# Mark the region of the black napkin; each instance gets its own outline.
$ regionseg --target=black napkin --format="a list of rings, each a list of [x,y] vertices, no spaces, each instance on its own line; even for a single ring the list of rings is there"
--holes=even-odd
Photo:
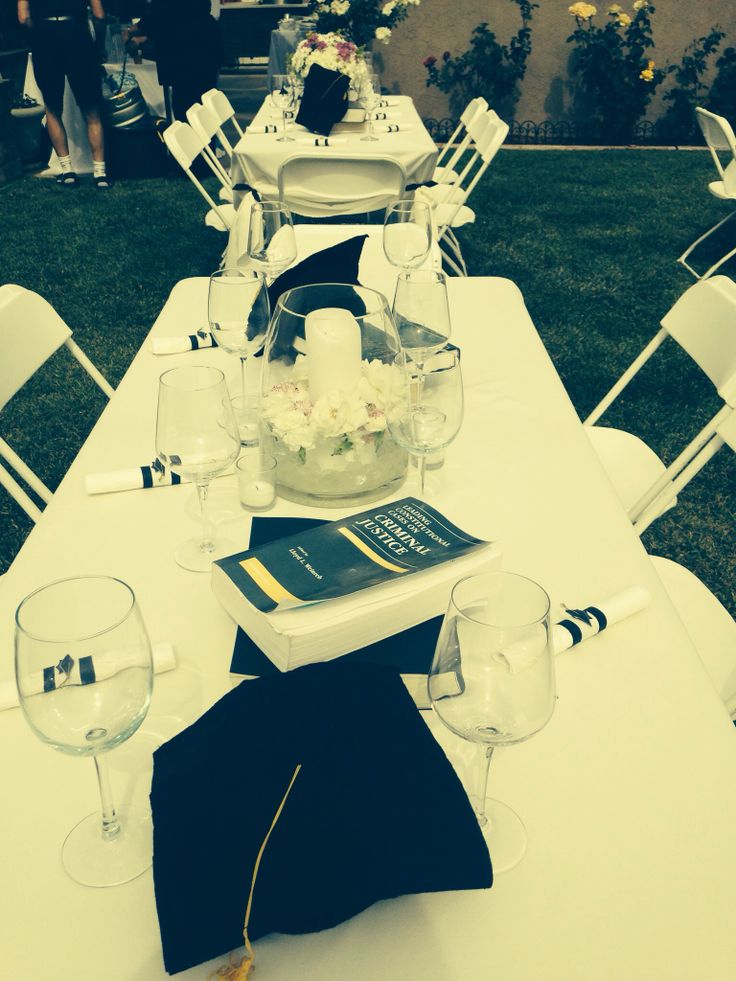
[[[462,785],[413,704],[397,672],[374,665],[347,664],[337,661],[242,683],[218,702],[199,721],[155,751],[151,797],[154,831],[154,885],[166,971],[173,974],[242,946],[244,918],[257,854],[299,763],[301,768],[265,848],[254,890],[249,929],[251,941],[271,932],[298,934],[326,929],[352,917],[379,900],[413,893],[489,887],[493,877],[488,851]]]
[[[322,306],[327,307],[344,306],[344,292],[341,300],[337,300],[326,284],[336,284],[359,285],[358,272],[363,248],[368,235],[358,235],[309,256],[277,277],[268,289],[271,313],[275,313],[277,301],[282,294],[298,287],[308,285],[323,285]],[[288,335],[282,326],[271,350],[271,360],[280,359],[292,363],[297,352],[293,348],[294,335]],[[356,317],[365,314],[365,305],[356,292],[351,298],[349,309]],[[295,312],[299,312],[295,301]],[[294,318],[293,323],[299,322]]]
[[[341,660],[350,663],[363,663],[383,665],[394,668],[404,674],[428,674],[442,623],[444,617],[438,616],[399,633],[342,656]],[[260,677],[278,675],[280,671],[255,643],[242,628],[238,626],[230,669],[231,673]],[[327,523],[321,519],[255,516],[252,521],[249,545],[250,548],[305,531]]]
[[[304,89],[296,119],[296,123],[304,126],[312,132],[325,136],[329,136],[333,126],[344,117],[348,108],[348,100],[349,78],[344,74],[313,63],[305,79]]]

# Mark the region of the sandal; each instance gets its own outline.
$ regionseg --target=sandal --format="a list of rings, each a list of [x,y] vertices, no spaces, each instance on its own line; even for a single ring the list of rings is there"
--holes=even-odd
[[[76,173],[72,171],[62,172],[56,176],[56,183],[68,187],[76,187],[80,184]]]
[[[102,189],[110,189],[113,185],[113,181],[107,175],[93,176],[93,180],[96,187]]]

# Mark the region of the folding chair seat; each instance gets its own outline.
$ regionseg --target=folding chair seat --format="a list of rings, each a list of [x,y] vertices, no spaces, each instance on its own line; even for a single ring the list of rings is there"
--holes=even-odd
[[[708,191],[720,200],[736,202],[736,138],[729,122],[725,118],[698,107],[696,111],[696,117],[715,165],[719,179],[708,184]],[[736,247],[719,259],[701,276],[686,262],[693,250],[736,214],[736,209],[729,214],[701,236],[679,257],[678,261],[697,279],[707,279],[722,265],[736,254]],[[730,159],[724,168],[719,156],[719,151],[730,154]]]
[[[109,399],[114,391],[102,374],[72,339],[72,331],[48,302],[37,294],[14,284],[0,286],[0,412],[31,377],[60,347],[65,346]],[[35,523],[42,513],[16,479],[15,474],[46,504],[51,500],[52,492],[5,441],[0,438],[0,455],[12,472],[0,464],[0,482]]]
[[[406,183],[406,174],[402,165],[393,158],[361,155],[323,156],[296,154],[281,163],[278,174],[279,199],[293,212],[303,216],[312,217],[365,213],[382,210],[403,196]]]
[[[219,123],[216,115],[207,107],[199,103],[196,103],[187,110],[187,121],[197,135],[204,141],[203,152],[210,166],[216,174],[222,185],[219,194],[219,199],[228,203],[233,203],[233,191],[231,179],[227,171],[223,166],[212,145],[218,138]]]
[[[651,556],[656,571],[661,581],[731,718],[736,718],[736,623],[728,612],[705,584],[684,566],[663,557]]]
[[[488,111],[488,102],[482,97],[476,97],[470,101],[461,115],[458,125],[439,154],[433,175],[433,180],[448,183],[456,183],[459,176],[455,168],[464,153],[470,145],[472,137],[467,128],[469,123],[480,113]]]
[[[440,245],[445,262],[456,275],[467,276],[467,270],[459,243],[453,230],[475,221],[475,214],[466,202],[502,145],[509,131],[508,125],[492,110],[478,112],[467,124],[472,143],[472,153],[459,174],[455,183],[440,181],[435,187],[420,187],[416,192],[418,198],[430,204],[437,241]]]
[[[164,132],[163,138],[172,155],[182,168],[209,206],[210,210],[205,218],[205,223],[209,226],[221,231],[228,231],[232,226],[235,212],[231,204],[223,203],[217,204],[193,172],[192,165],[201,155],[222,186],[228,186],[218,169],[203,151],[208,142],[196,133],[189,124],[175,120]]]
[[[660,329],[583,423],[588,434],[636,530],[640,534],[665,510],[675,504],[677,495],[724,444],[736,449],[736,283],[722,275],[696,283],[685,292],[662,319]],[[617,398],[632,379],[668,337],[676,341],[711,381],[724,404],[668,467],[645,443],[629,433],[594,425]]]

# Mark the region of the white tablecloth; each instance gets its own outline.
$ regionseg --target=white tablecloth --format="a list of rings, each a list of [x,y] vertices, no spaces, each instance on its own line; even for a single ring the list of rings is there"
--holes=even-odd
[[[73,171],[79,174],[92,173],[92,159],[87,137],[86,125],[67,81],[65,85],[62,119],[67,133]],[[139,65],[128,60],[126,70],[134,75],[149,108],[154,115],[165,116],[165,111],[163,90],[158,81],[156,65],[154,61],[144,61]],[[32,57],[29,53],[23,93],[43,104],[43,98],[35,79],[32,62]],[[54,173],[60,173],[60,168],[56,154],[52,149],[48,167]],[[122,69],[122,64],[105,64],[105,69],[110,73],[118,72]]]
[[[235,146],[232,164],[232,179],[234,184],[244,181],[265,195],[276,196],[278,171],[281,164],[292,155],[314,154],[315,157],[352,155],[392,157],[404,166],[408,182],[420,182],[430,179],[433,173],[438,151],[409,97],[391,96],[392,107],[384,111],[392,114],[389,122],[412,128],[392,133],[377,133],[378,142],[365,142],[360,139],[366,132],[364,123],[337,123],[331,134],[347,141],[333,147],[317,147],[304,145],[297,141],[284,143],[277,141],[280,135],[281,113],[271,105],[269,97],[265,100],[252,123],[253,127],[276,124],[280,132],[264,134],[246,132]],[[289,135],[296,137],[309,137],[309,130],[292,123],[289,127]]]
[[[530,845],[523,862],[485,891],[419,895],[382,902],[333,930],[301,937],[270,936],[255,943],[260,981],[480,981],[730,981],[733,976],[733,893],[736,880],[736,739],[729,720],[609,483],[532,325],[517,287],[502,279],[463,279],[449,282],[455,341],[461,346],[467,398],[466,423],[448,453],[436,503],[468,529],[502,542],[506,568],[526,573],[546,585],[554,600],[584,606],[631,584],[642,584],[653,594],[648,609],[558,659],[558,704],[550,724],[529,742],[497,752],[491,771],[490,791],[523,815]],[[154,742],[192,721],[227,689],[234,626],[211,593],[208,578],[178,569],[171,556],[176,545],[195,528],[192,487],[175,487],[88,498],[84,492],[84,474],[149,461],[153,456],[157,378],[162,371],[177,364],[218,363],[234,378],[238,367],[219,349],[156,359],[144,345],[40,521],[0,585],[0,682],[12,677],[12,616],[16,603],[35,586],[64,575],[97,571],[119,576],[134,586],[153,640],[170,639],[178,651],[179,667],[157,678],[152,709],[141,731],[110,756],[119,807],[145,791],[144,768]],[[0,817],[2,977],[83,981],[165,981],[150,872],[119,888],[97,890],[80,887],[64,876],[58,854],[64,835],[77,819],[97,806],[92,763],[58,755],[32,736],[18,709],[0,713],[0,762],[4,794]],[[179,282],[154,327],[156,336],[189,334],[206,322],[207,279]],[[463,776],[469,773],[467,748],[427,714],[428,723]],[[212,491],[214,506],[235,494],[233,478],[222,478]],[[203,981],[224,958],[180,974],[181,981]],[[278,514],[337,516],[278,501]],[[245,542],[247,516],[226,526],[235,541]]]

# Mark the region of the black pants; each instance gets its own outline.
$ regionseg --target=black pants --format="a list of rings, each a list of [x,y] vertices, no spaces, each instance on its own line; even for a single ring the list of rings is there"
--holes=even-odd
[[[63,108],[64,84],[66,77],[78,106],[83,111],[99,108],[101,101],[101,75],[95,46],[86,23],[82,21],[41,21],[34,25],[32,32],[32,50],[34,74],[47,108],[56,115],[60,116]]]

